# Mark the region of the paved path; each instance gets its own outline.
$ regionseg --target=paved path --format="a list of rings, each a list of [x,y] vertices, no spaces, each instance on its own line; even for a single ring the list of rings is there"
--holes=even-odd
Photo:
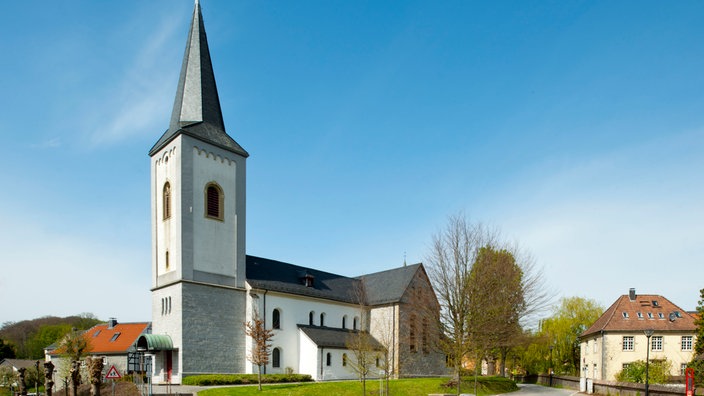
[[[552,388],[544,386],[532,384],[518,384],[520,390],[516,392],[513,392],[509,395],[532,396],[574,396],[580,394],[578,391],[570,389]]]

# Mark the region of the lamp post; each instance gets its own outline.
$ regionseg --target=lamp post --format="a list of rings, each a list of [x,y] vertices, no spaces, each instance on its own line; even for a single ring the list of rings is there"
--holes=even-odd
[[[650,339],[654,332],[654,330],[652,329],[645,329],[644,333],[647,339],[646,350],[646,358],[645,381],[645,396],[649,396],[649,353],[651,345],[650,344]]]
[[[553,383],[553,367],[552,369],[553,362],[552,364],[553,358],[552,354],[553,352],[553,347],[551,344],[549,347],[550,353],[549,372],[549,386],[551,387]]]

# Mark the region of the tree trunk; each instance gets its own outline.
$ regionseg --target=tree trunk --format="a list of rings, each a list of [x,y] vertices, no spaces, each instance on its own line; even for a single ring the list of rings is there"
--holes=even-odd
[[[258,365],[258,390],[261,391],[262,391],[262,366],[260,365]]]

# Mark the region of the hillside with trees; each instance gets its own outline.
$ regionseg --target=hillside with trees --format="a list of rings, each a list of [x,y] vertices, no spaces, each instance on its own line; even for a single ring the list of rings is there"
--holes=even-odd
[[[44,357],[44,348],[57,341],[73,329],[85,330],[103,322],[90,313],[83,313],[75,316],[61,317],[49,316],[17,322],[4,322],[0,328],[0,359],[6,358],[29,359],[40,359]]]

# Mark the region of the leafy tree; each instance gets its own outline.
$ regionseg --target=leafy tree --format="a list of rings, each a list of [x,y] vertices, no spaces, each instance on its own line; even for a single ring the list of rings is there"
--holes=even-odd
[[[10,358],[15,358],[16,355],[13,346],[9,343],[0,338],[0,360]]]
[[[271,339],[273,338],[274,334],[273,330],[265,328],[264,320],[257,315],[254,315],[253,321],[247,321],[245,324],[245,334],[253,339],[253,343],[251,351],[247,359],[258,367],[258,388],[260,392],[262,389],[262,367],[268,365],[271,352]]]
[[[540,353],[547,357],[552,357],[549,367],[553,368],[556,373],[562,374],[579,375],[580,349],[579,336],[600,317],[604,310],[596,301],[578,297],[563,298],[551,317],[543,320],[539,333],[546,344],[540,345]],[[553,350],[549,351],[551,346]]]
[[[645,381],[646,363],[644,360],[639,360],[628,364],[628,366],[616,374],[616,380],[621,382],[644,383]],[[648,375],[649,383],[658,383],[663,384],[668,382],[673,364],[667,360],[651,360],[648,366]]]
[[[42,359],[44,356],[44,348],[52,344],[61,339],[73,329],[70,324],[58,324],[56,325],[44,325],[39,327],[38,331],[29,337],[25,345],[28,356],[31,359]]]
[[[696,307],[697,315],[695,321],[696,329],[694,351],[693,358],[688,366],[694,369],[694,373],[695,381],[698,386],[704,385],[704,289],[700,289],[700,298],[698,302],[698,306]]]
[[[75,329],[66,334],[60,343],[59,348],[61,354],[68,357],[71,361],[79,361],[91,351],[91,347],[83,333]]]

